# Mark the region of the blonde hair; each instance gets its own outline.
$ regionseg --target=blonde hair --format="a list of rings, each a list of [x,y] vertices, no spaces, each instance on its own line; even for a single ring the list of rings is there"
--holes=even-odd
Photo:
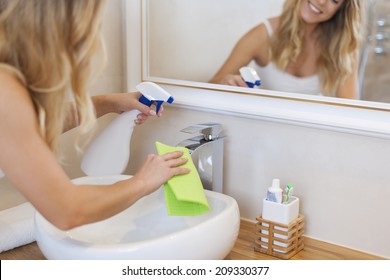
[[[362,41],[362,10],[360,0],[345,0],[337,12],[330,20],[320,23],[317,29],[318,33],[318,45],[321,49],[318,64],[318,69],[323,93],[329,95],[333,95],[336,89],[352,72],[357,63],[356,55]],[[302,50],[303,32],[303,22],[300,15],[301,3],[308,0],[286,0],[280,19],[279,25],[271,39],[271,59],[280,68],[285,70],[289,62],[295,62]]]
[[[91,73],[91,60],[93,55],[101,46],[100,29],[104,0],[0,0],[0,63],[7,66],[25,85],[29,92],[35,107],[40,126],[42,136],[52,151],[58,155],[59,147],[59,138],[64,128],[66,116],[69,111],[68,94],[74,97],[75,109],[79,114],[80,134],[84,134],[93,127],[96,119],[94,109],[90,98],[87,92],[87,82]]]

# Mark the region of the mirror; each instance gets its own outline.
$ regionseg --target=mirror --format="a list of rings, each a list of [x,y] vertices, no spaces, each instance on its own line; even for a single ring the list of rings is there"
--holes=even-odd
[[[143,79],[163,83],[209,88],[218,88],[218,86],[208,82],[222,65],[241,36],[249,30],[267,18],[279,15],[285,0],[273,0],[272,2],[264,0],[255,1],[251,0],[172,0],[166,1],[156,0],[142,0],[143,52]],[[390,94],[387,89],[390,83],[390,0],[362,0],[365,7],[367,38],[362,48],[359,75],[360,98],[369,107],[372,101],[386,103],[390,103]],[[307,97],[303,94],[296,93],[296,98],[305,100]],[[235,92],[245,91],[241,88],[234,87]],[[330,98],[333,103],[338,103],[337,98]],[[264,92],[260,89],[256,94]]]

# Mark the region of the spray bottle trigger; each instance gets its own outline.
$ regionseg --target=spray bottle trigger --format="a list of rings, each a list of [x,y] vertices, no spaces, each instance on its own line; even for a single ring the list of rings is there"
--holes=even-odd
[[[156,101],[156,113],[158,113],[161,107],[164,102],[165,101]]]
[[[153,100],[150,100],[143,95],[141,95],[140,99],[139,97],[139,102],[140,102],[145,105],[149,107],[153,104]]]
[[[149,107],[154,103],[152,102],[156,102],[156,113],[158,113],[161,107],[164,102],[165,101],[156,101],[150,100],[142,95],[139,100],[139,102],[140,102],[145,105]]]

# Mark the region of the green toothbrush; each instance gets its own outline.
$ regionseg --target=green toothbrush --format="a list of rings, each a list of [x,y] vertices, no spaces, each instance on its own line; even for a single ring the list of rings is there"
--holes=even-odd
[[[283,203],[288,204],[290,199],[290,194],[293,188],[292,184],[290,183],[288,184],[287,184],[286,188],[285,192],[286,190],[286,195],[285,202]]]

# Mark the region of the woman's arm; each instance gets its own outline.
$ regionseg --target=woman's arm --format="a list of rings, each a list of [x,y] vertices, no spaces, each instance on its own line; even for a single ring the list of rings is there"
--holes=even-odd
[[[108,113],[116,113],[120,114],[127,111],[135,109],[141,112],[146,115],[156,115],[155,111],[151,109],[147,106],[143,104],[138,101],[141,95],[137,92],[133,93],[112,93],[100,95],[96,95],[91,97],[93,103],[95,107],[97,117],[103,116]]]
[[[267,64],[269,59],[269,39],[265,24],[260,24],[252,29],[241,38],[236,44],[228,58],[216,74],[209,82],[238,86],[247,87],[246,83],[242,79],[239,74],[239,69],[244,66],[247,66],[254,59],[258,64],[262,66]]]
[[[141,112],[137,117],[136,124],[141,124],[150,116],[156,115],[156,112],[145,105],[139,102],[140,93],[135,92],[133,93],[114,93],[92,96],[91,99],[94,106],[97,118],[109,113],[115,113],[120,114],[127,111],[135,109]],[[78,126],[78,121],[77,112],[75,109],[74,103],[69,102],[69,106],[68,113],[64,129],[64,132]],[[160,117],[163,110],[162,106],[158,114]]]
[[[140,198],[156,190],[173,175],[189,173],[188,169],[179,167],[186,161],[181,156],[180,152],[167,154],[162,156],[150,155],[140,170],[130,179],[106,186],[98,186],[86,185],[76,186],[69,179],[46,144],[40,136],[37,118],[32,101],[26,89],[12,76],[0,72],[0,132],[0,166],[9,180],[34,206],[43,216],[56,226],[65,230],[83,224],[95,222],[109,217],[122,211],[127,208]]]

